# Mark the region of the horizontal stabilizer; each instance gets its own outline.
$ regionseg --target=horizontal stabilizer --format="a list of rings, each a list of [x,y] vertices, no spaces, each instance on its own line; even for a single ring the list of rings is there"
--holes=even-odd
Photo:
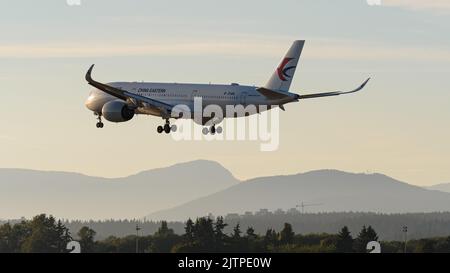
[[[339,91],[327,92],[311,94],[303,95],[301,95],[297,98],[300,99],[319,98],[321,97],[336,96],[346,94],[354,93],[359,91],[363,89],[367,84],[371,78],[368,78],[362,85],[355,89],[351,91]]]
[[[257,89],[256,89],[259,93],[265,96],[266,98],[275,100],[276,99],[282,99],[290,96],[285,92],[275,91],[262,87]]]

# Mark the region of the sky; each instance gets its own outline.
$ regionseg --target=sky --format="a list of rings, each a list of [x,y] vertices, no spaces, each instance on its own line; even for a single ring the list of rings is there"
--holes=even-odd
[[[319,169],[336,169],[353,172],[379,172],[415,185],[427,185],[450,182],[450,35],[450,1],[388,0],[381,1],[347,0],[225,1],[195,0],[191,1],[81,0],[80,5],[69,5],[65,0],[17,1],[0,0],[0,77],[2,106],[0,110],[0,167],[69,171],[104,177],[120,177],[146,170],[198,159],[216,160],[240,179],[281,174],[290,174]],[[157,134],[155,128],[163,122],[159,117],[138,116],[130,122],[118,124],[106,123],[102,131],[96,128],[94,115],[83,105],[91,88],[84,80],[84,74],[91,64],[96,63],[95,78],[103,82],[120,81],[192,82],[205,83],[238,83],[260,86],[266,82],[293,40],[306,39],[306,44],[290,90],[302,94],[315,92],[353,89],[369,76],[373,78],[363,92],[348,96],[303,101],[285,106],[287,111],[280,113],[280,147],[274,152],[261,152],[256,141],[178,142],[167,136]]]

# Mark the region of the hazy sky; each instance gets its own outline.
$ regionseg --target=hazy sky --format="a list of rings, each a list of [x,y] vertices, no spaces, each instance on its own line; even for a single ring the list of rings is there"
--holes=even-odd
[[[267,175],[297,173],[315,169],[330,168],[356,172],[380,172],[417,185],[426,185],[450,181],[450,1],[384,0],[381,6],[370,6],[363,0],[329,1],[322,0],[262,1],[203,1],[81,0],[81,6],[68,6],[65,0],[17,1],[0,0],[0,76],[2,105],[0,109],[0,167],[9,167],[72,171],[98,176],[115,177],[195,159],[217,160],[241,179]],[[94,115],[84,107],[84,102],[90,89],[83,77],[90,64],[96,63],[95,77],[103,82],[136,80],[173,82],[232,83],[263,85],[268,79],[287,49],[296,38],[308,40],[290,90],[301,93],[355,88],[368,76],[374,77],[364,92],[349,96],[304,101],[286,106],[287,111],[281,113],[280,149],[274,152],[259,152],[259,142],[176,142],[166,135],[157,135],[155,128],[163,121],[159,118],[140,116],[131,122],[119,124],[106,123],[103,131],[96,128]]]

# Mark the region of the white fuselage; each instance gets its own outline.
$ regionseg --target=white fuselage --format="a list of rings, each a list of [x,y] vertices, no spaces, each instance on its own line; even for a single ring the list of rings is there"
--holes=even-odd
[[[169,104],[174,105],[187,105],[194,112],[194,98],[199,97],[202,99],[202,108],[211,105],[216,105],[222,108],[226,115],[226,105],[241,105],[245,106],[249,105],[262,106],[260,105],[268,106],[281,105],[294,100],[294,97],[281,100],[269,100],[263,95],[258,92],[254,86],[246,86],[235,84],[226,85],[206,84],[189,84],[167,83],[129,82],[113,82],[108,85],[142,96]],[[108,102],[114,100],[119,100],[117,98],[97,89],[93,89],[90,94],[85,104],[87,108],[96,113],[101,113],[103,105]],[[146,114],[150,115],[161,116],[161,112],[157,109],[150,107],[140,107],[136,110],[136,114]]]

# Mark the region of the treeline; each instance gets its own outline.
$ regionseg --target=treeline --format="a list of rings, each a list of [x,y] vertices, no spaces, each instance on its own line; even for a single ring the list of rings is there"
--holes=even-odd
[[[269,228],[261,235],[257,234],[252,226],[244,227],[238,223],[231,227],[231,233],[224,232],[228,226],[223,217],[218,217],[214,220],[207,217],[199,218],[194,221],[190,219],[184,224],[184,231],[182,235],[177,234],[169,227],[167,222],[162,221],[154,234],[142,236],[130,235],[122,237],[110,236],[101,240],[96,240],[96,231],[86,226],[80,228],[76,234],[72,235],[62,221],[57,221],[54,217],[41,214],[30,220],[23,220],[14,224],[6,223],[0,226],[0,252],[14,253],[25,252],[65,253],[68,242],[76,240],[80,243],[82,252],[91,253],[133,253],[137,251],[143,253],[160,253],[179,252],[183,253],[222,252],[250,252],[254,253],[273,252],[285,253],[289,252],[308,253],[314,252],[327,253],[365,253],[368,241],[379,241],[379,236],[373,227],[363,225],[357,234],[352,234],[347,226],[342,227],[333,234],[324,233],[316,234],[296,234],[291,224],[285,222],[279,231]],[[408,241],[406,245],[406,252],[450,253],[450,236],[448,237],[414,240]],[[405,241],[381,241],[381,252],[400,253],[405,252]]]
[[[381,240],[392,241],[402,241],[404,235],[402,231],[402,226],[408,226],[408,237],[411,239],[417,239],[437,237],[445,237],[450,235],[450,212],[424,213],[386,214],[353,212],[331,213],[302,213],[296,210],[291,210],[288,212],[279,211],[275,212],[260,212],[242,215],[230,214],[224,217],[225,222],[229,225],[223,230],[227,233],[231,233],[234,226],[238,223],[245,227],[250,226],[254,228],[256,234],[264,235],[267,229],[272,228],[279,230],[283,228],[283,223],[290,223],[295,233],[305,234],[316,233],[334,233],[344,226],[347,226],[351,232],[356,233],[360,230],[363,225],[371,225],[374,229],[378,231]],[[63,221],[63,223],[69,230],[75,234],[82,226],[87,226],[96,231],[98,239],[104,239],[112,235],[118,237],[123,237],[129,234],[133,234],[134,229],[137,223],[141,227],[143,235],[151,235],[155,233],[161,225],[161,221],[123,220],[106,220],[102,221]],[[168,226],[173,229],[175,233],[180,235],[184,233],[184,222],[168,222]]]

